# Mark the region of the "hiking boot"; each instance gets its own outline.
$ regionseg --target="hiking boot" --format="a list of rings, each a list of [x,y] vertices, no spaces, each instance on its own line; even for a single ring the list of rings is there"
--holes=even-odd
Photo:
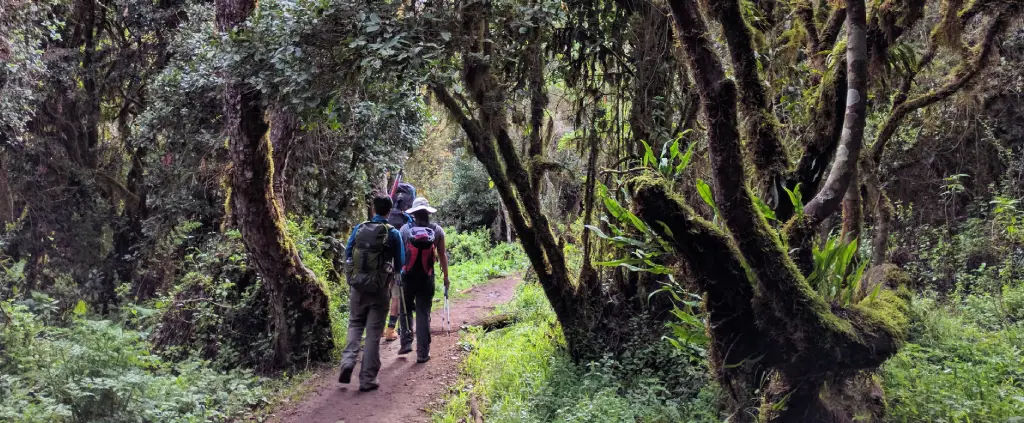
[[[351,382],[351,376],[353,372],[354,365],[346,366],[343,365],[338,379],[339,383],[347,384]]]
[[[408,345],[402,345],[398,352],[399,355],[404,355],[409,353],[413,351],[413,348],[411,344],[406,344]]]
[[[375,382],[370,382],[366,383],[361,383],[359,387],[359,391],[362,392],[367,392],[376,390],[379,388],[379,384]]]
[[[416,363],[425,363],[429,361],[431,356],[427,355],[426,356],[423,356],[417,357]]]
[[[384,337],[383,337],[386,342],[389,342],[394,341],[398,339],[398,335],[394,327],[387,327],[384,333]]]

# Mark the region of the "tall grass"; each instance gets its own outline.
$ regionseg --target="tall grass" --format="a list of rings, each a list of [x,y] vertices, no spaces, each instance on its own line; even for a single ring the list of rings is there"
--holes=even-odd
[[[458,233],[453,231],[446,233],[446,244],[448,248],[450,263],[451,294],[455,297],[473,286],[485,283],[491,279],[503,277],[525,270],[528,264],[525,254],[518,243],[499,243],[495,245],[491,243],[488,232],[482,229],[476,231]],[[436,286],[439,293],[443,290],[439,266],[436,270],[437,277]]]
[[[989,296],[971,296],[944,306],[930,295],[915,300],[911,309],[912,325],[909,343],[883,366],[884,385],[889,406],[889,421],[902,423],[917,422],[959,423],[976,422],[1003,422],[1024,421],[1024,323],[1019,318],[1021,305],[1016,300],[1024,294],[1024,288],[1012,288],[1005,292],[1012,300],[1001,307],[999,299]]]
[[[586,365],[578,365],[572,362],[564,350],[564,340],[541,288],[537,284],[527,283],[519,287],[514,301],[497,311],[514,314],[517,324],[488,334],[476,329],[464,336],[463,345],[471,351],[463,366],[463,380],[452,392],[441,409],[435,410],[433,421],[451,423],[465,421],[469,415],[471,398],[476,397],[488,422],[720,422],[715,406],[717,393],[713,386],[704,387],[694,398],[676,398],[666,390],[657,378],[624,370],[620,363],[608,359]]]

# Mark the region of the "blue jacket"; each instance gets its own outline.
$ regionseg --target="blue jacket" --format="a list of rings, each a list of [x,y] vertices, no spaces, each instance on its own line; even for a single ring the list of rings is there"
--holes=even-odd
[[[400,232],[396,228],[391,228],[389,232],[388,247],[395,253],[393,258],[394,262],[394,269],[398,270],[402,269],[405,259],[405,252],[404,246]],[[354,239],[362,224],[362,222],[353,229],[346,245],[346,259],[352,259],[352,246]],[[383,216],[377,215],[371,219],[371,222],[380,223],[387,223],[387,218]]]

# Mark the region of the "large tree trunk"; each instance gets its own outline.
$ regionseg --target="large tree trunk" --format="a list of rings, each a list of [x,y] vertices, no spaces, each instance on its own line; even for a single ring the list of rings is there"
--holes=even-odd
[[[229,82],[224,88],[224,127],[229,139],[229,156],[231,160],[231,206],[249,258],[263,280],[269,296],[273,352],[268,365],[272,368],[282,368],[293,364],[327,360],[333,347],[328,310],[328,299],[322,287],[310,270],[305,268],[294,245],[284,231],[284,219],[273,189],[274,163],[259,90],[239,82]],[[255,8],[255,0],[217,0],[217,24],[222,32],[231,31],[244,21]]]
[[[511,106],[503,86],[491,64],[492,50],[488,34],[490,5],[486,2],[476,2],[462,9],[462,34],[467,38],[463,55],[463,86],[473,104],[469,105],[456,99],[442,82],[432,81],[429,85],[430,90],[464,131],[474,154],[487,171],[505,207],[510,222],[560,323],[567,342],[570,355],[575,359],[585,361],[622,353],[631,340],[656,342],[664,333],[649,336],[663,327],[655,322],[643,325],[651,330],[640,333],[628,325],[631,319],[648,313],[664,320],[672,316],[663,309],[653,310],[644,301],[647,296],[631,296],[629,292],[611,292],[615,287],[604,288],[596,272],[582,272],[578,281],[569,272],[563,248],[555,239],[548,218],[542,211],[535,184],[541,183],[520,157],[507,114]],[[530,157],[530,166],[545,164],[541,154]],[[632,292],[654,291],[643,287]],[[533,154],[544,150],[532,148]],[[620,297],[628,301],[613,301]]]
[[[708,36],[708,29],[695,0],[671,0],[671,6],[702,103],[714,183],[714,196],[729,235],[696,218],[660,180],[646,175],[631,182],[640,216],[671,244],[695,274],[695,283],[705,295],[713,348],[710,358],[722,385],[728,387],[735,406],[742,406],[754,396],[751,380],[768,382],[760,391],[760,422],[817,422],[848,421],[856,413],[872,410],[862,397],[837,401],[855,381],[850,376],[873,370],[899,349],[907,329],[905,299],[887,290],[873,300],[846,306],[826,303],[809,286],[754,203],[746,178],[737,115],[737,87],[727,76]],[[805,208],[806,219],[816,223],[836,211],[851,182],[863,132],[866,77],[865,11],[864,0],[848,0],[847,5],[849,95],[845,120],[836,160],[821,192]],[[767,377],[742,368],[754,361]],[[733,417],[746,420],[740,409]]]

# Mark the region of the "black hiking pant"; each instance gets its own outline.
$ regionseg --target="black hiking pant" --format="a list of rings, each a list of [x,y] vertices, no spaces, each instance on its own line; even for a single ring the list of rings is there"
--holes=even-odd
[[[430,326],[430,321],[432,302],[435,292],[435,275],[417,274],[405,274],[403,278],[402,288],[404,296],[404,301],[402,305],[400,319],[402,327],[411,329],[415,327],[416,348],[417,356],[423,358],[428,356],[431,341]],[[409,330],[403,330],[401,336],[401,346],[411,346],[413,339],[413,333]],[[413,326],[413,316],[415,316],[415,326]]]

